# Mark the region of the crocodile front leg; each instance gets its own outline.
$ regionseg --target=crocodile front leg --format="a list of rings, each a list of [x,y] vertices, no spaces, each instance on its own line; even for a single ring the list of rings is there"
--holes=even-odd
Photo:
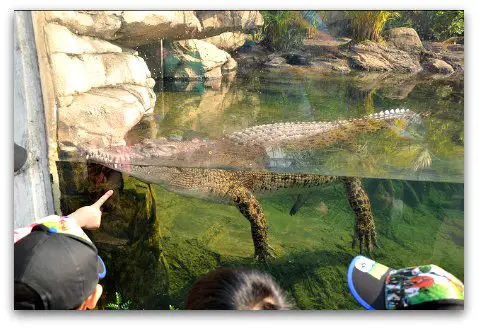
[[[350,205],[354,211],[356,216],[355,225],[355,234],[354,232],[352,247],[354,247],[358,238],[360,247],[360,253],[362,253],[364,244],[369,254],[372,251],[374,247],[378,247],[376,240],[376,233],[374,219],[372,214],[370,202],[367,194],[363,188],[359,179],[355,177],[344,177],[340,179],[343,181],[348,200]]]
[[[251,192],[251,191],[242,186],[236,186],[229,190],[228,193],[234,202],[235,205],[244,216],[250,223],[255,252],[254,257],[263,263],[269,256],[274,257],[271,253],[271,248],[268,244],[267,239],[267,223],[262,209],[258,201]]]

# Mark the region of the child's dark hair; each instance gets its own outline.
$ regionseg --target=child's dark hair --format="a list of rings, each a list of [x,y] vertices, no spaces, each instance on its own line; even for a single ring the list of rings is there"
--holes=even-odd
[[[286,310],[289,307],[285,300],[284,293],[271,276],[266,273],[251,269],[238,269],[224,268],[213,271],[204,276],[190,289],[185,309],[192,310]]]

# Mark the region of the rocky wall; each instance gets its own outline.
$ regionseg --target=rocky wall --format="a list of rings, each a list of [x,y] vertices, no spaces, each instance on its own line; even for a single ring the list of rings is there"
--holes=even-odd
[[[156,99],[153,89],[155,82],[146,62],[133,48],[157,42],[162,39],[171,40],[180,40],[211,37],[226,32],[253,30],[264,23],[259,11],[42,11],[34,13],[37,45],[43,53],[40,59],[44,92],[44,97],[51,99],[45,110],[50,113],[51,124],[56,126],[56,142],[59,149],[65,151],[75,150],[79,145],[83,148],[123,144],[125,135],[145,115],[153,112]],[[235,70],[233,59],[227,59],[205,72],[212,76],[221,76],[221,66],[226,70]]]

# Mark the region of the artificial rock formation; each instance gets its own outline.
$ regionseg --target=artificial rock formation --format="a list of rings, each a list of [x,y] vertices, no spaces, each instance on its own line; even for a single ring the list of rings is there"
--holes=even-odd
[[[156,42],[162,39],[177,40],[211,37],[225,32],[246,31],[253,30],[264,23],[259,11],[45,11],[33,13],[36,17],[37,43],[44,87],[44,97],[48,99],[46,107],[57,119],[57,133],[51,133],[58,136],[57,144],[61,150],[72,150],[79,145],[93,147],[124,144],[124,137],[129,130],[140,121],[143,115],[153,112],[156,96],[153,90],[155,82],[145,60],[132,48]],[[220,57],[209,58],[205,53],[206,60],[203,62],[204,78],[216,78],[235,70],[236,62],[224,51]],[[188,71],[180,73],[189,75]]]
[[[219,35],[203,39],[205,41],[214,45],[218,48],[222,50],[226,51],[230,53],[233,52],[242,46],[245,42],[247,38],[247,34],[240,32],[226,32]]]
[[[105,14],[91,15],[85,13],[67,12],[45,12],[45,18],[42,34],[49,64],[58,121],[58,142],[61,149],[68,150],[69,146],[88,145],[93,146],[123,143],[123,137],[131,127],[138,123],[142,116],[153,111],[156,97],[152,89],[155,83],[144,60],[133,50],[105,40],[99,37],[112,37],[114,28],[118,26],[115,19],[116,15],[109,16]]]
[[[252,31],[263,24],[263,19],[259,11],[53,11],[45,13],[48,21],[61,24],[78,34],[91,36],[110,41],[114,41],[124,46],[132,48],[138,46],[157,42],[161,39],[173,40],[200,39],[218,35],[225,32],[244,31]]]
[[[169,78],[190,80],[203,79],[216,79],[221,78],[223,73],[226,74],[235,70],[237,65],[234,59],[225,51],[219,49],[215,46],[205,41],[192,39],[194,40],[173,41],[167,44],[167,54],[164,65],[164,76]]]

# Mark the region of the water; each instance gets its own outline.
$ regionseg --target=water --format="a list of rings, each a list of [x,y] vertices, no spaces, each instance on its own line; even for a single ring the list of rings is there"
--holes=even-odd
[[[268,154],[266,170],[277,172],[297,172],[360,177],[371,202],[380,247],[371,254],[378,261],[394,268],[431,263],[441,266],[464,281],[464,137],[463,80],[434,80],[375,74],[344,76],[313,75],[299,70],[295,72],[259,72],[208,86],[202,82],[165,84],[163,92],[158,91],[154,117],[144,121],[127,136],[131,143],[147,138],[165,137],[171,140],[187,140],[197,137],[212,139],[259,124],[295,121],[328,121],[356,117],[391,108],[409,108],[418,113],[431,112],[429,116],[405,127],[395,126],[378,132],[359,134],[354,140],[332,144],[326,147],[289,154],[278,151]],[[362,309],[348,291],[345,277],[348,264],[359,251],[351,246],[354,223],[354,214],[347,200],[342,184],[333,184],[310,190],[297,190],[258,198],[269,225],[269,241],[278,256],[266,264],[260,264],[251,258],[254,252],[249,223],[234,206],[179,195],[158,185],[149,186],[123,173],[122,192],[119,200],[105,212],[101,232],[93,235],[109,269],[105,283],[105,296],[100,306],[112,301],[116,291],[131,302],[130,309],[156,309],[183,308],[188,290],[200,276],[218,267],[256,267],[271,273],[286,291],[290,302],[296,309]],[[143,195],[150,206],[138,213],[135,204],[143,201]],[[294,204],[294,215],[289,214]]]
[[[354,226],[354,214],[347,201],[343,186],[338,183],[299,194],[304,199],[294,216],[289,213],[298,197],[298,193],[258,198],[269,225],[269,242],[278,257],[263,265],[252,259],[254,252],[249,223],[234,206],[214,203],[201,199],[185,197],[156,185],[153,189],[157,212],[156,220],[137,220],[119,219],[117,214],[126,214],[136,201],[126,194],[122,202],[124,207],[106,211],[101,230],[117,237],[107,241],[101,236],[95,239],[109,269],[105,284],[106,298],[101,301],[111,300],[115,291],[132,301],[131,309],[168,309],[170,305],[183,310],[188,290],[200,276],[219,267],[254,267],[271,273],[287,293],[289,301],[295,309],[362,309],[348,291],[346,280],[347,265],[360,251],[351,245]],[[380,248],[373,251],[371,256],[378,261],[394,268],[433,263],[440,266],[464,281],[464,185],[457,183],[424,182],[401,180],[363,179],[362,183],[370,198]],[[125,177],[125,189],[130,190],[133,183],[137,191],[142,189],[132,177]],[[159,245],[160,253],[155,247]]]
[[[304,193],[306,200],[295,215],[288,214],[297,199],[296,195],[263,198],[259,199],[269,224],[270,243],[280,256],[265,267],[252,261],[253,248],[249,224],[236,208],[195,199],[187,199],[157,187],[157,197],[160,210],[160,225],[164,240],[165,255],[171,269],[169,292],[162,300],[182,308],[188,288],[203,274],[219,266],[252,266],[270,272],[286,290],[293,305],[299,309],[361,309],[349,293],[345,280],[347,266],[358,251],[358,247],[352,249],[351,244],[354,222],[354,215],[348,203],[342,185],[332,185],[310,193]],[[463,184],[419,182],[395,180],[364,179],[363,183],[370,198],[376,223],[380,248],[372,253],[377,261],[396,268],[428,263],[434,263],[453,273],[464,282],[464,233]],[[157,306],[163,309],[165,305],[158,300]]]
[[[284,122],[295,122],[330,121],[361,117],[368,114],[396,108],[406,108],[423,115],[428,114],[406,126],[395,124],[384,130],[359,134],[351,140],[332,143],[326,147],[312,147],[307,150],[293,151],[281,149],[269,149],[266,158],[260,157],[255,159],[255,166],[278,172],[294,172],[377,178],[389,178],[431,181],[464,182],[464,120],[463,80],[432,80],[428,78],[412,78],[406,75],[392,74],[357,74],[353,76],[333,76],[316,75],[304,72],[264,71],[236,78],[229,82],[206,85],[202,82],[169,82],[164,87],[164,92],[158,92],[154,118],[147,120],[130,133],[129,137],[132,143],[146,137],[153,138],[164,137],[170,140],[189,140],[196,138],[216,140],[225,135],[257,125]],[[247,164],[228,165],[233,169],[249,169]],[[185,166],[196,166],[193,161]]]

